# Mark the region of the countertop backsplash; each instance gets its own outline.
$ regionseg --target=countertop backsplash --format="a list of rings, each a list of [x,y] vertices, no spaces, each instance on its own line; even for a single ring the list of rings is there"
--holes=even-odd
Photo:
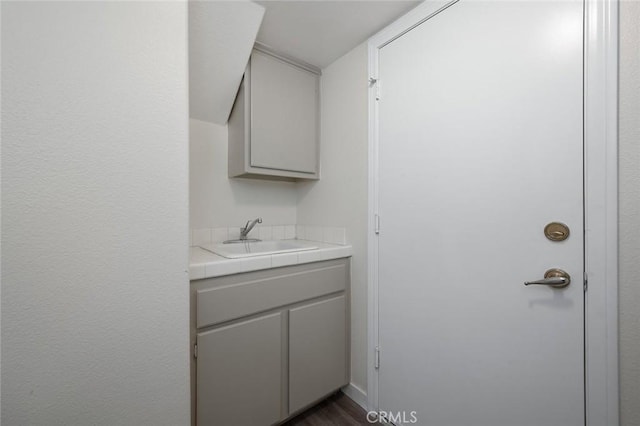
[[[329,227],[306,225],[296,225],[296,239],[316,241],[332,244],[345,245],[347,244],[346,229],[342,227]]]
[[[249,238],[257,238],[263,240],[273,240],[296,239],[315,241],[331,244],[347,245],[346,229],[341,227],[327,227],[311,225],[258,225],[248,234]],[[190,246],[196,246],[211,243],[222,242],[226,240],[239,238],[240,234],[240,226],[233,226],[231,227],[223,227],[196,229],[191,229],[190,234]]]

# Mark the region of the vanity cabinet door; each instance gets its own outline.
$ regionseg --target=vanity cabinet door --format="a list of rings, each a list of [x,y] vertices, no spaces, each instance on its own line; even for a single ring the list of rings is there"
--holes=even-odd
[[[283,342],[283,328],[282,313],[278,312],[197,334],[197,388],[196,417],[198,426],[263,426],[275,423],[284,417],[281,412],[283,388],[282,354]]]
[[[323,397],[348,383],[347,371],[347,343],[346,304],[345,295],[340,296],[289,310],[289,414],[294,412]]]

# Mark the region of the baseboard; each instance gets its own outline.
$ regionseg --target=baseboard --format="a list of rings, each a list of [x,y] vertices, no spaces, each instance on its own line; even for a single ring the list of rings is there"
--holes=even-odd
[[[357,386],[351,383],[346,386],[342,388],[342,392],[355,402],[365,410],[367,410],[367,396],[366,392]]]

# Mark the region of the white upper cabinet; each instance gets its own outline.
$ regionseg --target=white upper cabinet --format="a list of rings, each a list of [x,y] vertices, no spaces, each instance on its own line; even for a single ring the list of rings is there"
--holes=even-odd
[[[248,65],[229,120],[229,176],[292,180],[303,179],[318,179],[319,103],[319,69],[275,54],[263,48],[254,48]]]

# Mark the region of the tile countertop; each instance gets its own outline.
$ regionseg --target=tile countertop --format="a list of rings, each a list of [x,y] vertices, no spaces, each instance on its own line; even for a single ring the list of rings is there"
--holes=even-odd
[[[317,246],[319,249],[296,252],[257,256],[234,259],[228,259],[196,246],[190,248],[190,280],[195,280],[234,274],[264,269],[328,260],[352,256],[352,249],[351,245],[338,245],[312,241],[308,241],[310,245]]]

